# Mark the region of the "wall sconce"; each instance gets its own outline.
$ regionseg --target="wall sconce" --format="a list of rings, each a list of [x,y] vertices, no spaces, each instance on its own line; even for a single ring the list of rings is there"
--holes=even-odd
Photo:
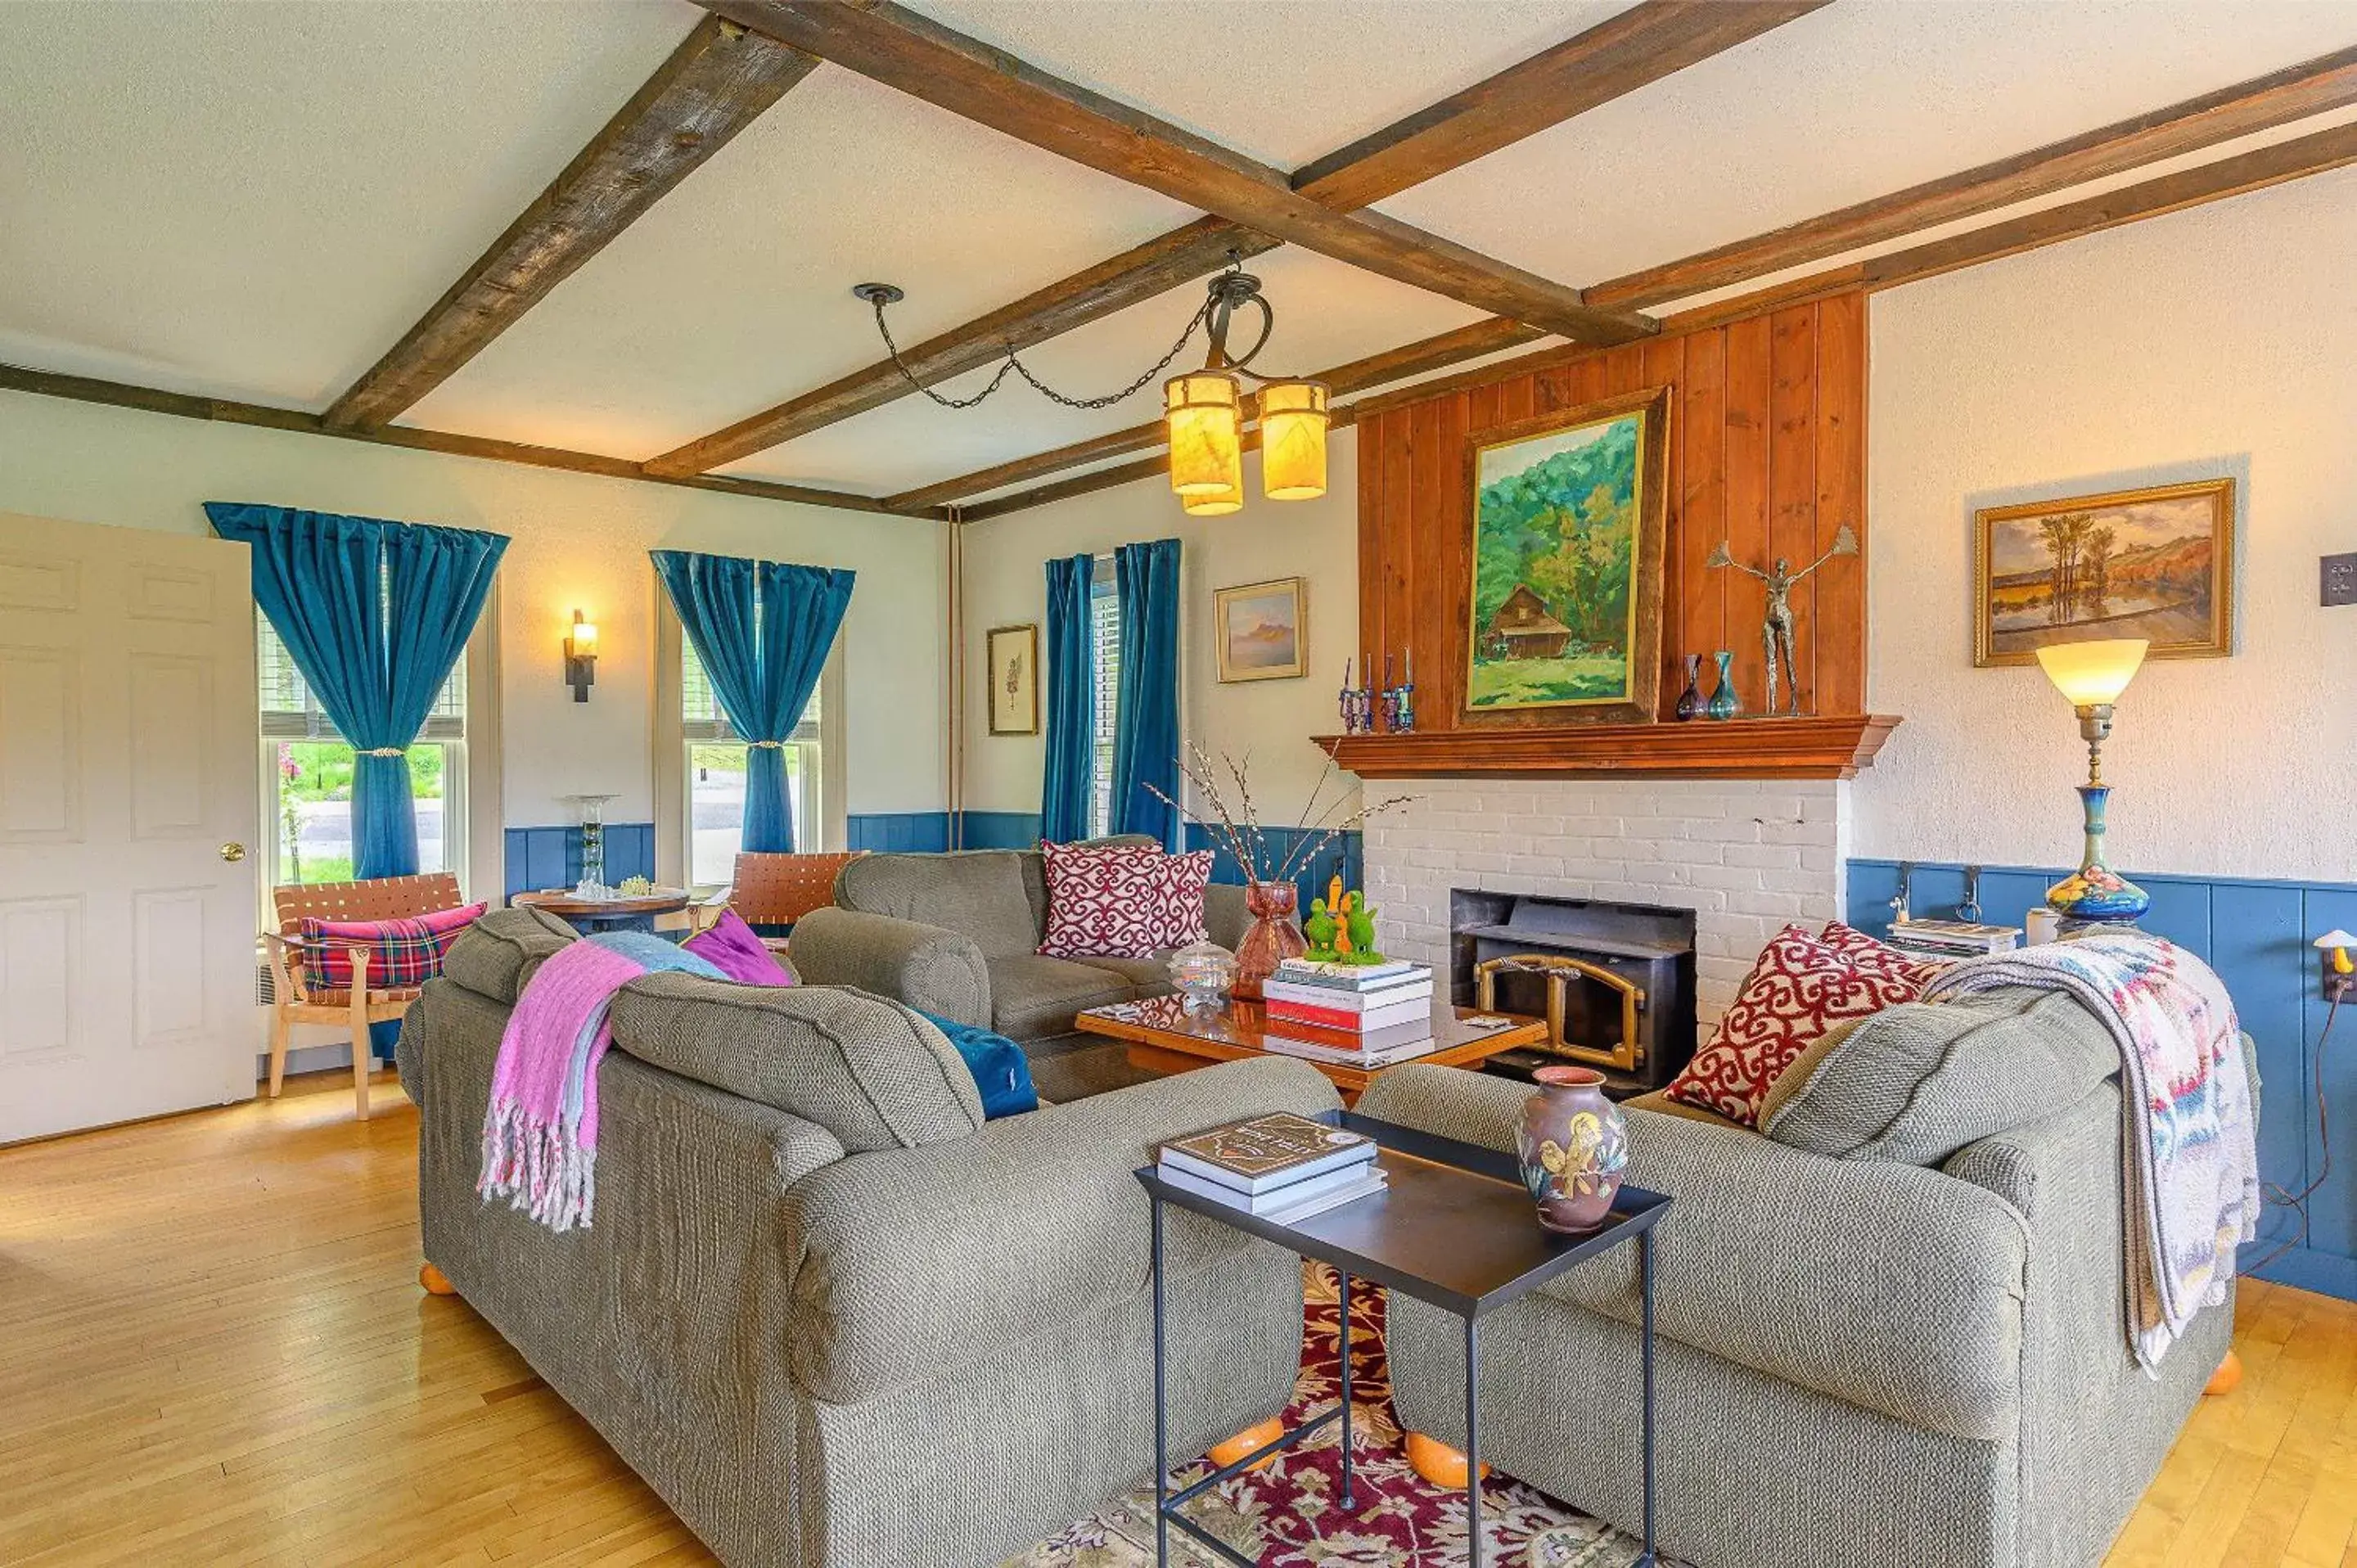
[[[594,683],[594,670],[598,646],[598,629],[597,624],[585,619],[580,610],[573,612],[573,623],[564,642],[565,681],[573,688],[576,703],[586,703],[588,698],[588,687]]]

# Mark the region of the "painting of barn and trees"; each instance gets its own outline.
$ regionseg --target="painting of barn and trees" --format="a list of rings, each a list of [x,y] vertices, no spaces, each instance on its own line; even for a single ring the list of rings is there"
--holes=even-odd
[[[2041,645],[2093,639],[2146,638],[2153,657],[2223,655],[2231,651],[2233,481],[2223,479],[1986,510],[1978,513],[1980,592],[1976,614],[1976,662],[1985,665],[2029,663]]]
[[[1476,456],[1471,641],[1466,705],[1475,710],[1631,702],[1633,695],[1641,526],[1645,414],[1631,413],[1480,447]]]

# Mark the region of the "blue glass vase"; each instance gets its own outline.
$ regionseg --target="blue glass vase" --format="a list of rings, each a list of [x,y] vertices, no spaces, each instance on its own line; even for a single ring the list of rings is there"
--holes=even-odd
[[[1731,668],[1733,656],[1730,651],[1721,650],[1715,654],[1717,668],[1717,686],[1707,704],[1708,716],[1714,720],[1727,720],[1738,715],[1740,706],[1733,684]]]

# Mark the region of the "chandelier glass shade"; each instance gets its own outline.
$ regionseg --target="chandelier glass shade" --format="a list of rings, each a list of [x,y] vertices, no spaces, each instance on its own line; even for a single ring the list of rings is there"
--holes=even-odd
[[[1209,369],[1175,376],[1165,386],[1172,490],[1180,497],[1242,495],[1241,381],[1232,371]]]
[[[1206,296],[1167,354],[1123,388],[1092,398],[1066,395],[1042,381],[1007,348],[1005,360],[985,385],[968,394],[954,397],[936,390],[905,360],[886,321],[886,308],[906,296],[889,283],[862,283],[852,293],[873,309],[878,332],[896,367],[912,388],[943,409],[965,409],[985,402],[1015,375],[1056,404],[1086,412],[1109,407],[1143,390],[1176,360],[1199,329],[1210,341],[1204,368],[1173,376],[1164,382],[1166,430],[1172,489],[1190,515],[1219,515],[1242,509],[1245,377],[1260,386],[1253,413],[1260,424],[1264,494],[1275,500],[1312,499],[1327,490],[1327,438],[1331,422],[1328,384],[1311,379],[1262,374],[1248,368],[1268,343],[1275,314],[1256,278],[1242,270],[1241,254],[1231,251],[1228,268],[1209,280]],[[1229,330],[1242,309],[1256,314],[1259,330],[1249,346],[1232,351]]]
[[[1327,437],[1329,422],[1329,388],[1322,382],[1308,381],[1277,381],[1265,385],[1259,395],[1264,493],[1273,500],[1308,499],[1324,495],[1327,488]]]

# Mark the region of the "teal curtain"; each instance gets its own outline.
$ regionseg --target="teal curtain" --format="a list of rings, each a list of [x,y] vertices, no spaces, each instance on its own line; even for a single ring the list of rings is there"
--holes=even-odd
[[[1092,558],[1082,554],[1047,562],[1046,658],[1046,749],[1041,820],[1042,837],[1051,842],[1073,842],[1090,837],[1090,811],[1094,775],[1094,701],[1090,600]]]
[[[253,596],[339,735],[356,750],[352,805],[355,876],[364,879],[411,875],[419,871],[418,842],[406,750],[420,731],[476,624],[508,540],[485,532],[246,503],[207,502],[204,508],[219,536],[250,544]]]
[[[1121,645],[1114,754],[1111,832],[1151,835],[1173,853],[1182,848],[1179,814],[1153,790],[1174,800],[1179,798],[1178,649],[1180,541],[1173,538],[1121,546],[1114,551]]]
[[[782,746],[798,726],[838,633],[854,588],[854,572],[674,551],[655,551],[650,555],[732,727],[748,742],[747,794],[741,843],[748,853],[790,853],[796,848]]]

